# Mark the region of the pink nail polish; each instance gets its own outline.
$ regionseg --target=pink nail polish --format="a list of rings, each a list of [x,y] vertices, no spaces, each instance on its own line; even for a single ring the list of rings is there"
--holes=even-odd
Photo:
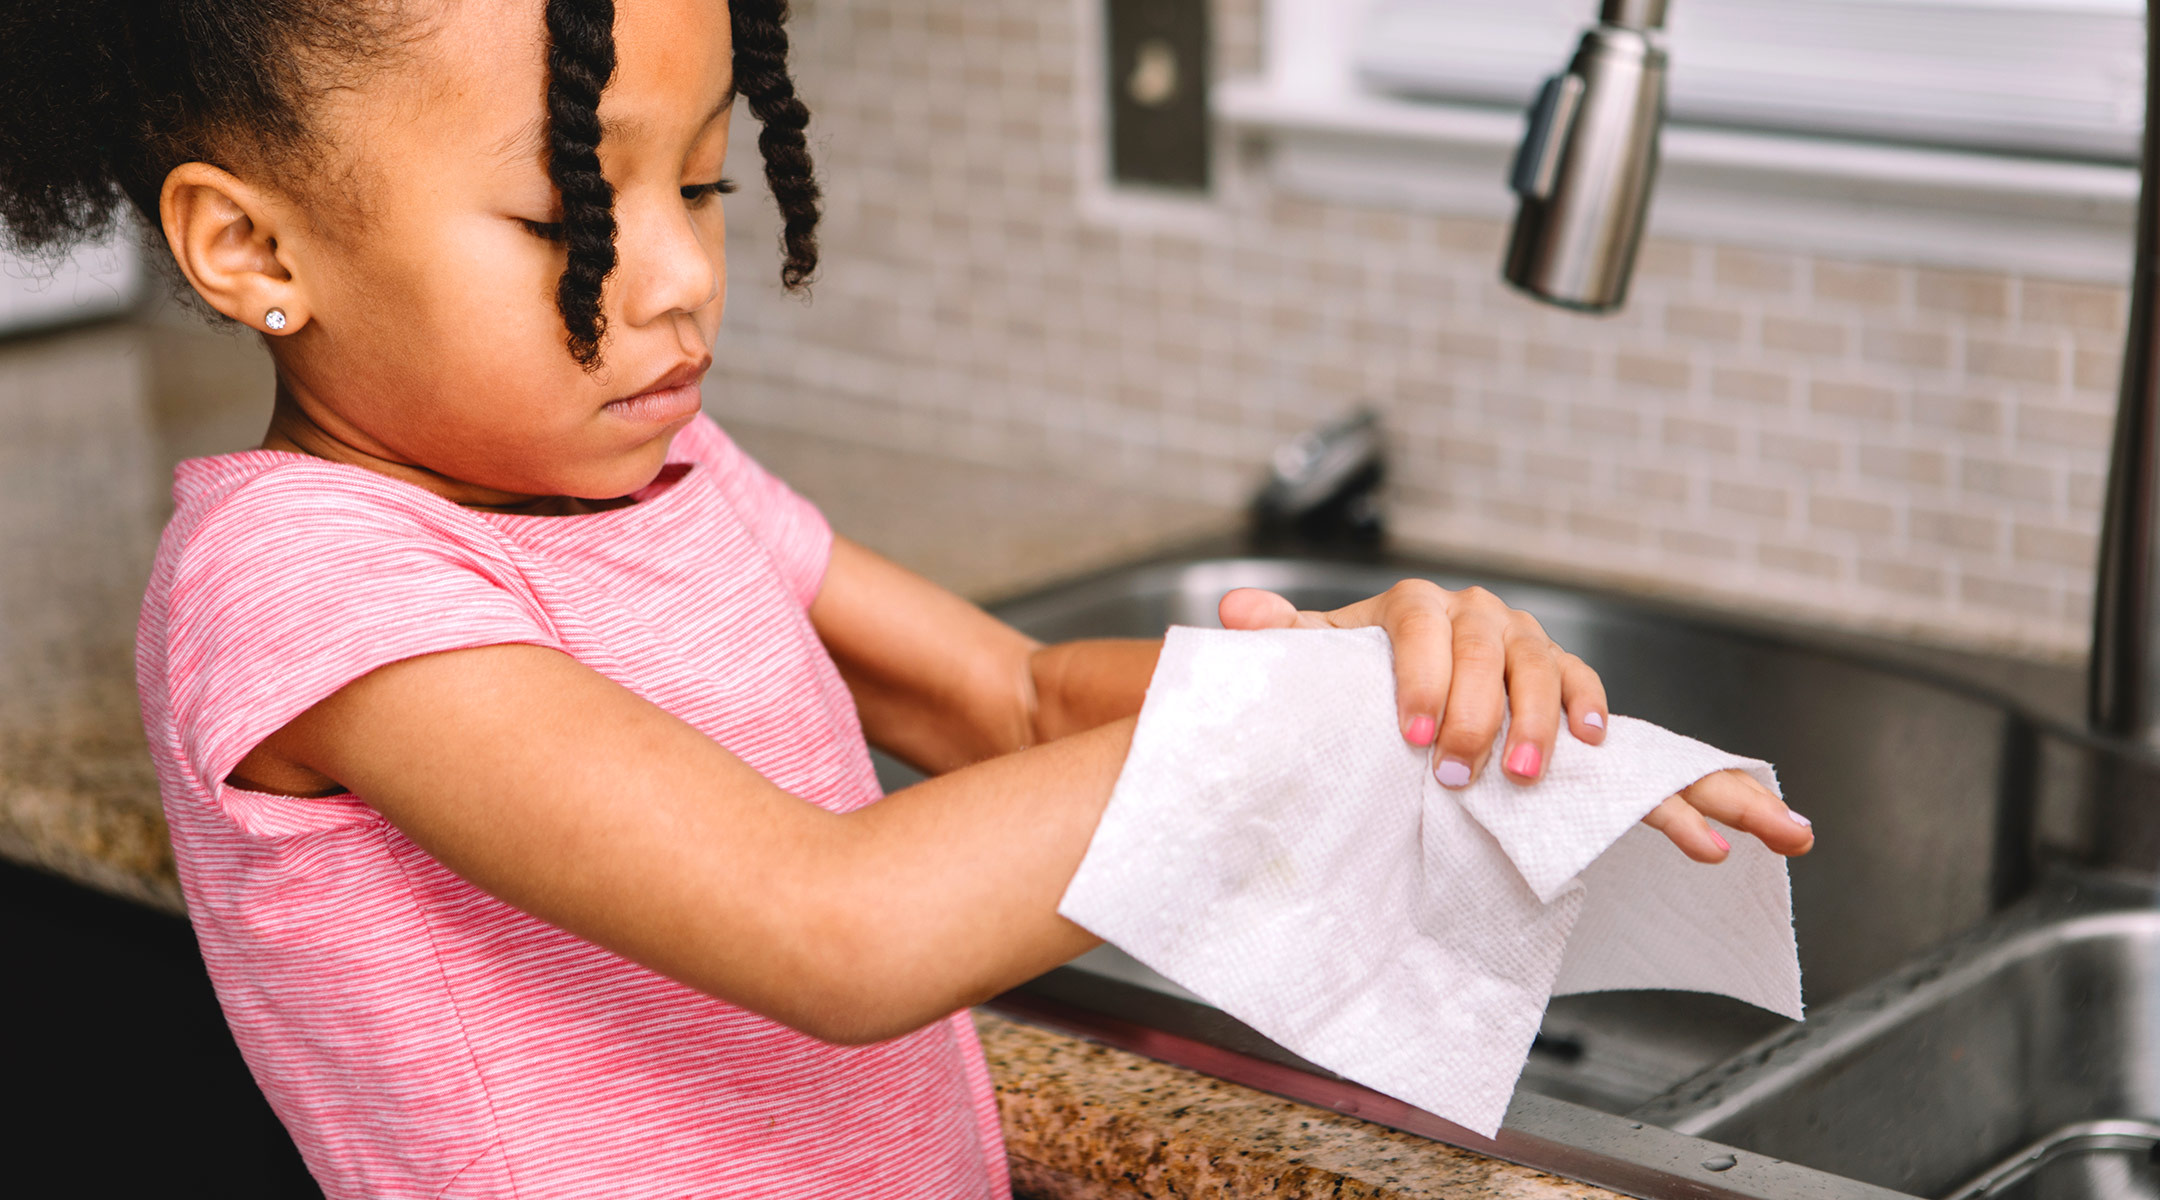
[[[1437,731],[1437,721],[1430,716],[1420,715],[1410,720],[1406,732],[1407,739],[1412,745],[1423,746],[1429,745],[1434,741]]]
[[[1507,768],[1511,773],[1524,778],[1536,778],[1541,765],[1541,757],[1538,747],[1531,743],[1521,743],[1509,755],[1506,761]]]
[[[1788,810],[1787,815],[1791,821],[1803,827],[1811,827],[1812,823],[1809,819],[1799,813]]]
[[[1602,714],[1593,711],[1583,715],[1582,724],[1593,728],[1602,729],[1606,728],[1606,720]]]
[[[1714,830],[1709,834],[1720,850],[1729,852],[1731,848],[1729,842]]]

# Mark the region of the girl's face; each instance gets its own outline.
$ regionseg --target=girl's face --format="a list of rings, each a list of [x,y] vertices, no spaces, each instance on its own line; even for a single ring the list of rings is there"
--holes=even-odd
[[[619,6],[615,27],[617,70],[601,101],[603,171],[614,188],[619,264],[603,291],[607,330],[600,369],[588,374],[571,359],[553,296],[566,253],[531,227],[561,217],[546,170],[545,33],[539,0],[465,0],[438,6],[391,68],[326,100],[319,120],[336,166],[313,186],[340,190],[344,203],[311,204],[281,256],[305,292],[306,321],[271,344],[281,374],[278,426],[306,432],[293,440],[312,451],[388,467],[464,504],[510,505],[537,497],[615,498],[644,486],[656,476],[672,437],[694,417],[724,303],[724,224],[718,194],[733,88],[728,12],[723,0],[641,0]]]

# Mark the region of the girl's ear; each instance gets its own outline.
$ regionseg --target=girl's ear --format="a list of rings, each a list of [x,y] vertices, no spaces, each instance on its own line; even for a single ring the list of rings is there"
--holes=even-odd
[[[172,169],[162,185],[159,212],[166,240],[179,266],[195,290],[218,312],[261,331],[288,334],[296,331],[310,319],[305,287],[294,273],[291,247],[281,247],[277,206],[260,191],[220,168],[201,162],[188,162]]]

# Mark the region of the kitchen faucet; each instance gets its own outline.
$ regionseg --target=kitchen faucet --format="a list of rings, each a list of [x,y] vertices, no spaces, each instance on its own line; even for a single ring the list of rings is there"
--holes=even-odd
[[[2147,15],[2146,99],[2131,299],[2094,597],[2093,635],[2088,683],[2089,718],[2095,730],[2160,746],[2160,726],[2154,698],[2160,694],[2160,610],[2155,568],[2159,565],[2160,513],[2156,513],[2156,473],[2160,473],[2160,397],[2154,359],[2156,254],[2160,254],[2160,200],[2154,176],[2156,126],[2160,128],[2160,86],[2152,67],[2160,58],[2160,0],[2150,0]]]
[[[1503,274],[1510,283],[1539,299],[1583,312],[1610,312],[1624,303],[1656,170],[1665,94],[1666,55],[1661,39],[1667,0],[1604,0],[1599,23],[1585,32],[1567,70],[1546,80],[1531,107],[1525,135],[1512,166],[1510,184],[1520,200]]]
[[[1603,0],[1599,24],[1585,32],[1568,70],[1545,81],[1532,105],[1509,180],[1519,202],[1503,273],[1507,281],[1538,299],[1582,312],[1610,312],[1624,303],[1656,170],[1667,61],[1661,37],[1668,0]],[[2146,111],[2131,300],[2096,580],[2088,684],[2088,719],[2095,731],[2160,747],[2160,503],[2160,366],[2154,359],[2156,284],[2160,282],[2160,200],[2153,171],[2156,127],[2160,127],[2160,84],[2150,66],[2160,59],[2160,0],[2148,0]]]

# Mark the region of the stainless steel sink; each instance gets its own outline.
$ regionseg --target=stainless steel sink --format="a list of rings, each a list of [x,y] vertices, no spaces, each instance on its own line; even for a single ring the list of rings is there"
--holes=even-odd
[[[1800,1197],[1908,1192],[2083,1199],[2074,1180],[2148,1180],[2136,1120],[2160,1118],[2160,978],[2160,915],[2134,911],[2149,897],[2108,891],[2113,916],[2090,912],[2092,892],[2063,884],[2018,908],[2040,872],[2034,815],[2044,807],[2083,826],[2056,838],[2113,865],[2160,863],[2160,803],[2160,772],[2149,758],[2054,725],[1989,690],[1821,635],[1565,588],[1484,581],[1604,673],[1614,708],[1778,764],[1789,802],[1816,821],[1819,850],[1793,865],[1795,919],[1812,1021],[1802,1027],[1723,998],[1663,991],[1565,997],[1552,1005],[1501,1135],[1490,1142],[1307,1064],[1108,946],[1001,998],[1008,1011],[1280,1093],[1639,1195]],[[1042,639],[1158,635],[1169,623],[1211,625],[1221,593],[1238,586],[1270,587],[1306,608],[1336,608],[1413,574],[1461,587],[1470,579],[1413,562],[1211,557],[1138,565],[1000,605],[999,614]],[[1956,990],[1941,967],[1998,935],[2015,966],[1957,968],[1989,985]],[[884,762],[892,786],[909,780],[904,768]],[[1930,1033],[1955,1026],[1962,1041]]]
[[[2160,1142],[2160,918],[2149,883],[2128,884],[2087,876],[2053,880],[2029,901],[1813,1015],[1811,1019],[1679,1087],[1633,1114],[1651,1122],[1921,1196],[2160,1197],[2155,1151]]]
[[[1839,995],[1983,917],[2029,880],[2022,805],[2033,768],[2035,729],[2006,703],[1947,683],[1632,602],[1538,585],[1496,586],[1508,602],[1535,614],[1554,638],[1602,671],[1614,711],[1639,716],[1732,750],[1775,762],[1792,806],[1813,818],[1826,851],[1794,864],[1796,927],[1810,1004]],[[1238,586],[1270,587],[1306,608],[1334,608],[1374,594],[1409,573],[1459,588],[1474,581],[1405,564],[1240,558],[1166,563],[1123,571],[1000,606],[998,615],[1044,640],[1108,636],[1159,636],[1168,624],[1216,625],[1215,607],[1223,592]],[[1610,1102],[1632,1107],[1676,1079],[1621,1086]],[[1741,1033],[1742,1044],[1765,1032],[1758,1023]],[[1583,1042],[1582,1062],[1597,1051]]]

